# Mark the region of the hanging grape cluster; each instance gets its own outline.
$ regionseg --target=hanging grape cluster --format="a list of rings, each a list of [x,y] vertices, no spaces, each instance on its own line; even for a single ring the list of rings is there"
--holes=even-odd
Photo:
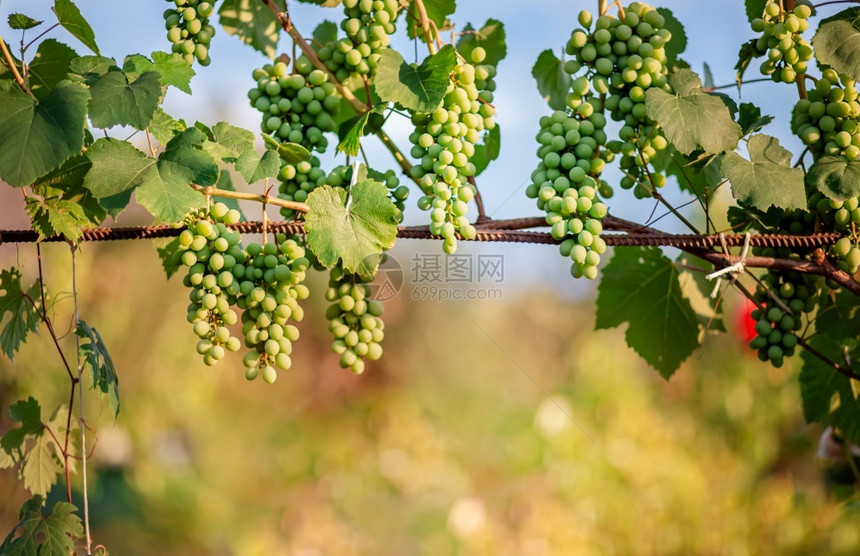
[[[352,75],[370,76],[377,66],[382,51],[389,46],[390,37],[395,31],[395,23],[399,8],[397,0],[344,0],[344,18],[341,23],[341,29],[346,33],[346,37],[322,46],[317,53],[319,57],[340,82],[344,82]]]
[[[227,229],[227,225],[238,223],[241,214],[221,203],[215,203],[207,214],[206,210],[193,211],[185,218],[186,228],[179,236],[182,263],[188,270],[183,279],[184,285],[190,289],[190,301],[187,314],[188,321],[193,324],[194,333],[200,338],[196,349],[207,365],[213,365],[225,356],[226,350],[237,351],[241,348],[241,342],[231,334],[229,327],[237,322],[238,316],[233,307],[240,292],[234,269],[246,260],[242,247],[240,233]]]
[[[175,5],[175,8],[166,9],[163,15],[167,32],[167,38],[172,44],[172,52],[181,54],[183,59],[191,66],[195,59],[203,66],[208,66],[211,61],[208,51],[211,40],[215,33],[214,27],[209,24],[209,17],[214,11],[213,2],[194,0],[167,0]]]
[[[329,321],[329,329],[335,338],[331,349],[340,356],[339,363],[342,368],[350,368],[356,374],[362,373],[365,368],[365,359],[376,360],[381,357],[383,350],[381,344],[384,337],[384,321],[380,318],[384,309],[381,302],[369,298],[371,294],[369,279],[347,272],[342,267],[336,266],[330,272],[329,287],[325,295],[327,301],[331,303],[326,312],[326,317]]]
[[[763,75],[770,76],[777,82],[794,83],[798,75],[806,72],[808,63],[813,57],[813,48],[801,35],[809,26],[808,19],[813,11],[808,5],[798,4],[791,12],[786,12],[781,9],[782,0],[768,0],[761,18],[754,19],[751,23],[752,31],[762,34],[754,43],[756,55],[768,57],[761,65],[760,70]]]
[[[855,81],[830,69],[826,69],[816,83],[814,88],[808,91],[806,99],[799,100],[793,112],[792,129],[810,149],[814,156],[826,155],[843,157],[850,162],[860,158],[860,104]]]
[[[458,232],[465,240],[476,237],[476,230],[466,216],[468,204],[474,197],[477,189],[467,180],[475,174],[475,167],[471,160],[475,153],[475,146],[480,140],[483,132],[495,126],[495,109],[489,104],[479,100],[479,91],[476,85],[476,67],[472,64],[461,61],[452,72],[446,94],[440,106],[431,112],[417,112],[412,115],[412,121],[416,128],[409,138],[413,144],[411,155],[421,162],[412,167],[412,177],[418,180],[424,194],[418,201],[419,208],[431,211],[430,232],[443,238],[443,250],[449,254],[456,251]],[[472,61],[476,63],[483,61],[485,54],[481,48],[472,51]]]
[[[296,73],[290,74],[288,66],[283,62],[267,64],[252,74],[258,85],[247,93],[252,106],[262,113],[262,131],[272,135],[280,141],[296,143],[319,152],[324,152],[327,146],[327,140],[323,133],[336,131],[335,121],[341,101],[335,94],[335,88],[324,71],[314,68],[310,60],[303,56],[296,60],[294,67]]]
[[[621,20],[609,14],[598,17],[595,21],[589,12],[581,11],[578,18],[582,28],[573,30],[565,51],[574,58],[565,63],[564,69],[573,78],[572,89],[567,98],[568,105],[575,109],[591,94],[605,96],[604,107],[613,120],[624,122],[618,134],[621,141],[612,141],[607,145],[613,152],[621,154],[620,165],[625,174],[620,183],[624,189],[633,189],[636,198],[651,196],[653,188],[665,186],[665,175],[646,170],[648,165],[668,144],[662,132],[646,115],[645,98],[647,90],[652,87],[669,90],[666,76],[668,72],[665,45],[671,38],[671,33],[665,26],[665,18],[654,8],[644,3],[632,2],[624,10]]]

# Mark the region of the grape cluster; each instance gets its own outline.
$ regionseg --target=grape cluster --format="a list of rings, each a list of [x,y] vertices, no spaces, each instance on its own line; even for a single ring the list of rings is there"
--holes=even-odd
[[[297,73],[290,74],[286,63],[266,64],[263,68],[254,70],[253,75],[258,85],[247,93],[252,106],[263,114],[261,127],[264,133],[268,133],[284,142],[296,143],[323,153],[327,146],[327,140],[323,133],[336,131],[335,118],[339,110],[340,100],[335,94],[335,88],[324,71],[315,69],[309,59],[303,56],[296,60],[294,67]]]
[[[187,317],[199,339],[196,350],[201,354],[206,365],[213,365],[225,356],[226,351],[238,351],[241,347],[241,341],[232,335],[228,327],[236,323],[239,317],[233,309],[240,291],[235,274],[245,259],[240,233],[227,229],[227,225],[235,224],[240,218],[239,212],[221,203],[215,203],[207,214],[206,210],[192,211],[186,218],[186,228],[179,236],[182,263],[188,270],[182,283],[191,289]]]
[[[650,196],[652,187],[662,187],[666,178],[661,174],[646,171],[647,166],[668,143],[661,131],[646,115],[645,102],[647,89],[654,87],[670,90],[667,80],[668,69],[665,45],[672,37],[664,18],[656,9],[644,3],[633,2],[625,8],[623,17],[619,19],[608,14],[598,17],[596,22],[588,11],[581,11],[578,18],[583,28],[573,30],[565,51],[574,58],[565,63],[565,71],[573,77],[572,89],[567,98],[568,105],[575,109],[591,94],[603,95],[605,108],[612,118],[623,123],[619,133],[620,141],[611,141],[606,145],[617,154],[621,154],[620,165],[625,174],[620,183],[624,189],[634,188],[634,194],[638,197]]]
[[[750,315],[756,322],[755,329],[757,336],[750,341],[750,348],[757,350],[759,359],[763,361],[770,361],[773,366],[781,368],[785,357],[793,356],[798,340],[797,333],[803,326],[802,314],[811,312],[815,306],[815,297],[818,293],[820,277],[794,272],[781,272],[769,271],[762,279],[768,290],[759,285],[753,297],[762,309],[754,308]],[[767,292],[779,298],[781,303],[777,303]]]
[[[279,197],[286,200],[301,202],[305,202],[309,193],[326,182],[326,172],[320,168],[320,161],[315,155],[308,161],[303,161],[296,164],[283,164],[279,174]],[[292,220],[296,219],[298,215],[293,209],[281,208],[280,212],[285,219]]]
[[[395,23],[398,13],[398,0],[344,0],[344,18],[341,23],[341,28],[347,36],[321,47],[317,54],[339,81],[344,82],[353,74],[370,76],[376,68],[382,51],[388,47],[390,40],[389,36],[395,32]]]
[[[381,357],[383,350],[381,344],[384,337],[384,322],[380,317],[383,311],[382,303],[369,298],[371,290],[367,280],[357,275],[346,272],[341,267],[337,266],[330,270],[329,287],[325,295],[327,301],[332,302],[326,312],[326,317],[329,321],[329,329],[335,338],[331,349],[340,356],[339,363],[342,368],[349,368],[356,374],[362,373],[365,368],[365,359],[376,360]]]
[[[860,105],[855,81],[830,69],[825,69],[821,77],[816,83],[815,88],[808,91],[807,98],[799,100],[793,112],[792,129],[803,141],[814,155],[842,156],[849,161],[857,160],[860,156]]]
[[[557,240],[562,241],[560,248],[561,254],[572,259],[571,274],[575,277],[595,278],[601,254],[605,252],[606,244],[600,236],[602,229],[601,219],[607,214],[607,206],[600,200],[599,191],[609,187],[599,177],[607,162],[613,159],[614,154],[606,149],[605,116],[594,108],[600,100],[591,99],[578,105],[573,116],[562,110],[540,119],[541,129],[537,136],[540,146],[537,152],[540,162],[531,176],[532,181],[525,191],[528,197],[537,199],[538,208],[545,211],[547,223],[552,225],[551,234]]]
[[[203,66],[208,66],[211,62],[208,51],[211,40],[215,33],[214,27],[209,24],[209,17],[214,11],[213,1],[185,0],[165,0],[174,4],[175,8],[167,9],[163,14],[168,39],[172,44],[172,52],[181,54],[183,59],[191,66],[195,59]]]
[[[768,56],[759,69],[764,76],[771,76],[775,82],[794,83],[798,75],[805,73],[808,63],[813,57],[813,48],[801,35],[809,26],[808,20],[812,12],[810,6],[803,4],[797,4],[792,12],[785,12],[780,8],[781,0],[768,0],[761,18],[754,19],[751,23],[752,31],[762,34],[754,44],[758,56]]]
[[[830,250],[831,255],[835,258],[837,267],[846,272],[853,275],[860,271],[860,199],[854,197],[843,200],[837,200],[826,198],[823,194],[816,192],[809,196],[808,203],[811,215],[817,213],[820,219],[822,227],[847,234],[833,245]]]
[[[476,190],[467,180],[475,174],[475,165],[469,160],[474,156],[476,144],[480,141],[482,132],[495,128],[495,109],[489,104],[478,99],[480,94],[476,84],[476,67],[462,60],[451,74],[448,88],[441,105],[431,112],[417,112],[412,115],[412,121],[416,128],[409,138],[413,144],[411,155],[421,162],[412,167],[412,177],[418,180],[425,195],[419,199],[418,206],[423,210],[431,210],[430,232],[443,237],[443,250],[447,253],[455,253],[457,244],[457,233],[468,240],[474,238],[477,232],[466,216],[468,204],[474,197]],[[483,60],[481,51],[475,49],[472,53],[472,60]]]
[[[237,304],[242,310],[242,328],[246,346],[252,349],[242,358],[246,368],[246,378],[253,380],[260,372],[265,382],[272,383],[278,378],[276,368],[284,370],[291,366],[292,343],[298,339],[299,330],[288,321],[302,321],[303,311],[297,302],[307,298],[310,290],[302,283],[310,263],[302,246],[282,234],[278,234],[275,242],[249,244],[246,249],[248,258],[246,264],[233,269],[239,283],[241,296]]]
[[[405,209],[405,201],[409,195],[409,189],[406,185],[401,185],[400,180],[394,170],[388,169],[385,173],[381,173],[370,170],[367,177],[380,182],[389,190],[389,198],[402,214]],[[333,187],[338,187],[345,188],[350,184],[352,177],[352,166],[344,165],[340,165],[335,167],[332,171],[326,178],[325,183]]]

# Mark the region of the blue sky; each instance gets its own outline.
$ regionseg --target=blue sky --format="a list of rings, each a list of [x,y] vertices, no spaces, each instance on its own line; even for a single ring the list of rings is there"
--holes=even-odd
[[[576,15],[582,8],[596,12],[596,1],[533,0],[528,2],[459,0],[452,19],[460,29],[468,22],[480,27],[489,16],[504,21],[508,39],[508,55],[498,68],[495,104],[502,133],[502,155],[477,179],[487,210],[495,219],[539,214],[532,202],[522,192],[536,161],[534,136],[538,129],[538,119],[549,110],[534,86],[530,68],[541,51],[550,47],[559,53],[576,24]],[[171,88],[164,106],[169,113],[190,122],[198,120],[211,124],[221,120],[257,131],[260,117],[248,104],[245,94],[252,85],[251,71],[267,61],[266,57],[219,30],[210,49],[213,64],[199,70],[192,83],[193,97]],[[718,84],[732,83],[739,45],[754,35],[747,25],[742,0],[719,2],[665,0],[659,4],[672,10],[686,28],[689,43],[684,57],[698,73],[707,61]],[[173,3],[155,0],[121,2],[102,0],[78,0],[77,4],[93,26],[102,54],[121,59],[127,54],[169,50],[161,13]],[[466,246],[465,253],[477,250],[506,254],[511,262],[509,275],[515,279],[560,281],[570,293],[582,291],[585,284],[571,285],[566,263],[551,247],[505,246]],[[745,86],[739,99],[736,89],[724,91],[742,101],[755,103],[777,118],[764,132],[777,136],[792,152],[799,152],[799,142],[790,135],[788,118],[797,94],[793,86],[764,83]],[[295,25],[307,36],[322,19],[339,20],[342,8],[327,9],[291,1],[289,5]],[[616,186],[616,195],[609,202],[611,213],[643,222],[651,212],[655,201],[638,201]],[[7,14],[18,11],[51,22],[50,1],[1,0],[0,15],[5,23]],[[374,137],[364,142],[372,166],[383,170],[396,165]],[[392,117],[386,127],[408,154],[409,121]],[[399,26],[394,45],[408,60],[414,58],[414,49]],[[427,223],[428,215],[416,209],[413,196],[407,203],[407,224]],[[60,29],[49,35],[69,43],[81,54],[86,53],[86,48]],[[685,229],[671,216],[660,221],[661,228],[682,233]],[[677,206],[689,200],[668,185],[665,193]],[[438,247],[422,241],[405,247],[404,258],[414,249],[431,250]],[[21,39],[18,32],[10,33],[4,24],[4,38],[14,46]],[[292,46],[286,35],[279,46],[288,53]],[[618,174],[608,172],[609,183],[617,183]],[[840,6],[828,7],[825,16],[839,11]],[[749,76],[757,77],[754,63]],[[332,160],[330,151],[322,161]]]

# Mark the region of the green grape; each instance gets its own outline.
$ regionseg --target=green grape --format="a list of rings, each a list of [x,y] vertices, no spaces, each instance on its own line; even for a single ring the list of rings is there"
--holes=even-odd
[[[239,212],[221,203],[215,203],[208,212],[204,209],[191,211],[185,218],[186,229],[181,233],[179,242],[182,262],[188,269],[182,283],[190,289],[190,303],[187,309],[187,320],[193,324],[193,331],[200,339],[196,348],[207,365],[212,365],[224,357],[226,351],[236,351],[239,347],[238,338],[233,337],[227,327],[239,319],[233,307],[237,302],[237,297],[240,293],[238,286],[232,279],[232,268],[241,267],[247,258],[241,244],[241,234],[226,227],[238,221]]]
[[[526,190],[527,197],[537,199],[537,207],[547,213],[546,220],[550,225],[553,238],[560,242],[559,248],[562,255],[572,259],[571,274],[575,277],[595,278],[601,255],[607,246],[600,235],[607,210],[600,198],[600,189],[610,188],[600,177],[603,166],[594,162],[611,162],[615,154],[606,148],[605,120],[599,98],[590,98],[585,102],[591,110],[559,111],[541,118],[537,140],[540,145],[537,152],[540,161]]]
[[[165,0],[174,4],[175,8],[168,9],[163,14],[167,31],[167,38],[172,44],[172,51],[181,55],[188,64],[192,65],[195,59],[203,66],[208,66],[211,62],[208,51],[208,47],[215,32],[214,26],[209,25],[209,17],[213,12],[213,4],[209,2],[191,2],[187,0]]]
[[[341,367],[350,369],[357,374],[361,374],[365,368],[364,359],[375,360],[380,358],[382,354],[381,343],[384,337],[384,323],[380,316],[382,312],[382,304],[378,301],[370,299],[371,290],[368,284],[370,280],[346,271],[339,265],[331,269],[329,277],[329,287],[325,294],[326,300],[331,303],[326,312],[326,318],[329,322],[329,328],[334,338],[331,350],[340,356],[339,363]]]
[[[782,2],[778,0],[767,0],[763,13],[761,18],[754,19],[751,23],[752,30],[761,35],[752,43],[756,57],[766,56],[767,58],[760,66],[761,75],[769,76],[776,82],[795,83],[798,74],[806,73],[808,63],[813,57],[813,47],[802,37],[802,33],[808,29],[811,10],[809,6],[797,5],[793,11],[783,12],[780,7]]]
[[[325,65],[342,83],[354,76],[372,77],[379,62],[382,53],[389,45],[391,36],[395,31],[395,22],[399,14],[399,5],[397,0],[376,0],[371,2],[363,1],[359,2],[347,1],[343,2],[344,14],[340,27],[347,35],[324,45],[318,50],[318,55]]]
[[[296,60],[294,67],[296,73],[290,74],[287,65],[283,62],[265,65],[251,73],[258,84],[247,93],[252,106],[262,113],[262,131],[282,142],[291,142],[300,144],[311,150],[324,152],[328,144],[325,133],[336,131],[336,119],[341,101],[335,93],[335,88],[324,71],[314,68],[309,59],[303,56]]]

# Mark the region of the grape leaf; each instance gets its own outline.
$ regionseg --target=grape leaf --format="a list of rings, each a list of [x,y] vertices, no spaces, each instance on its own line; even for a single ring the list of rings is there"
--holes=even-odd
[[[24,30],[33,28],[43,23],[43,21],[34,19],[21,13],[13,13],[8,16],[7,21],[10,28]]]
[[[429,56],[419,65],[407,64],[399,53],[392,49],[387,49],[382,52],[377,68],[374,80],[374,88],[382,101],[398,103],[405,108],[421,112],[429,112],[438,107],[445,95],[449,82],[449,76],[457,63],[457,54],[453,46],[446,45],[435,54]]]
[[[95,41],[94,33],[91,27],[81,14],[77,6],[70,0],[55,0],[54,5],[52,9],[57,16],[59,24],[91,50],[97,54],[101,54]]]
[[[39,281],[34,282],[26,292],[21,283],[21,273],[14,267],[0,272],[0,324],[5,323],[0,331],[0,348],[7,357],[11,360],[30,332],[37,332],[39,320],[39,315],[34,305],[40,297]]]
[[[738,90],[740,91],[743,76],[753,59],[761,55],[756,47],[756,39],[753,39],[742,44],[738,54],[738,60],[733,68],[737,70],[735,79],[737,84]]]
[[[484,135],[482,143],[475,145],[475,151],[471,161],[474,165],[476,169],[475,176],[480,175],[488,166],[490,162],[497,159],[500,153],[501,141],[500,125],[496,124],[489,132]]]
[[[118,379],[115,367],[101,336],[95,328],[91,328],[85,321],[79,319],[75,333],[83,340],[79,345],[78,352],[79,356],[84,363],[84,369],[90,371],[93,383],[92,388],[98,387],[101,392],[108,395],[109,406],[113,409],[116,418],[120,409],[120,404],[118,388]]]
[[[72,155],[78,153],[83,146],[87,99],[90,95],[85,87],[62,80],[52,92],[38,102],[16,90],[0,91],[0,105],[4,106],[0,114],[0,143],[3,147],[0,151],[0,177],[13,187],[30,185],[34,180],[55,168]]]
[[[327,185],[315,189],[306,199],[310,209],[305,218],[308,245],[323,265],[330,268],[340,260],[348,271],[366,276],[375,274],[379,257],[373,257],[392,247],[396,240],[399,212],[388,197],[388,189],[381,183],[370,179],[358,182],[350,188],[351,203],[347,204],[347,192],[341,188],[333,188]]]
[[[625,248],[615,250],[613,257],[604,269],[597,300],[596,329],[614,328],[626,322],[628,326],[625,337],[628,344],[667,380],[680,365],[698,346],[699,323],[690,303],[682,294],[676,266],[657,248]]]
[[[507,55],[505,27],[503,23],[495,19],[488,19],[481,29],[475,30],[470,23],[466,25],[456,45],[457,50],[467,61],[471,61],[471,52],[477,47],[483,47],[486,53],[486,57],[482,64],[496,66]]]
[[[277,21],[264,3],[256,0],[224,0],[219,10],[220,22],[225,31],[230,35],[234,35],[246,44],[263,53],[271,59],[275,58],[280,29]]]
[[[855,396],[850,380],[806,350],[802,350],[801,355],[803,362],[799,377],[804,418],[809,422],[817,421],[834,426],[849,440],[855,444],[860,443],[860,401]],[[857,349],[846,350],[835,340],[823,334],[817,334],[809,340],[810,346],[834,361],[857,361],[860,353]],[[834,399],[838,399],[838,403],[834,403]]]
[[[353,118],[342,123],[339,129],[339,133],[341,140],[337,147],[337,149],[351,156],[357,156],[359,152],[361,137],[375,132],[379,130],[384,122],[384,118],[382,114],[383,105],[379,105],[370,110],[361,113]]]
[[[44,424],[41,417],[41,409],[37,400],[31,396],[24,400],[20,400],[10,406],[8,413],[13,421],[21,424],[21,426],[8,430],[0,439],[0,449],[15,460],[21,459],[25,440],[28,435],[41,435],[44,430]]]
[[[566,98],[571,86],[571,77],[563,70],[564,60],[556,57],[552,50],[544,50],[539,56],[532,70],[532,74],[536,81],[539,92],[548,103],[550,107],[556,110],[566,110]]]
[[[315,28],[312,34],[312,38],[318,47],[324,46],[337,40],[337,36],[338,28],[336,24],[328,20],[324,20]]]
[[[670,145],[668,148],[658,152],[652,163],[657,171],[676,178],[679,188],[698,196],[711,192],[722,180],[720,158],[714,155],[708,155],[700,151],[695,151],[689,155],[683,155]]]
[[[262,157],[252,149],[244,152],[236,161],[235,165],[236,169],[245,179],[248,184],[253,184],[263,179],[276,177],[280,168],[280,163],[278,155],[273,151],[267,150],[263,153]]]
[[[815,326],[817,331],[844,346],[851,347],[857,346],[860,338],[860,306],[856,302],[856,297],[851,293],[844,290],[832,297],[828,296],[822,304],[816,317]]]
[[[219,122],[209,131],[207,135],[211,135],[203,145],[203,150],[208,153],[217,160],[228,162],[235,162],[244,153],[249,152],[254,152],[254,134],[247,130],[233,126],[225,122]]]
[[[205,186],[212,185],[218,180],[219,170],[211,156],[197,148],[205,139],[205,135],[195,128],[189,128],[172,139],[166,146],[165,150],[157,160],[147,157],[129,143],[112,139],[101,139],[88,148],[87,155],[94,165],[85,179],[85,186],[98,198],[113,196],[135,188],[137,201],[160,221],[178,221],[192,208],[202,206],[204,198],[201,193],[189,187],[190,182]]]
[[[666,43],[664,48],[669,66],[679,60],[680,55],[684,52],[687,46],[688,39],[684,28],[680,21],[675,17],[671,10],[661,7],[655,10],[665,19],[664,27],[670,31],[671,35],[670,40]]]
[[[144,73],[132,81],[124,71],[109,71],[95,82],[90,88],[91,97],[89,105],[89,115],[94,127],[107,128],[117,125],[128,125],[141,130],[149,125],[160,102],[162,94],[159,73],[152,71]]]
[[[774,116],[762,116],[760,108],[751,103],[741,103],[739,110],[739,114],[738,123],[741,127],[744,136],[760,130],[765,126],[769,124],[774,120]]]
[[[280,143],[269,135],[263,134],[262,137],[267,148],[276,150],[281,159],[287,163],[295,165],[300,162],[311,160],[311,155],[307,148],[297,143]]]
[[[69,71],[71,62],[78,57],[77,53],[68,46],[53,39],[46,39],[40,43],[36,53],[29,66],[29,79],[30,89],[37,98],[44,99],[58,83],[66,78]]]
[[[31,219],[33,229],[38,232],[40,240],[56,235],[61,235],[70,241],[77,242],[82,235],[84,229],[95,227],[84,208],[78,202],[64,199],[57,195],[52,195],[41,198],[27,197],[25,209]]]
[[[818,29],[812,40],[816,58],[820,63],[831,67],[841,74],[845,74],[855,80],[860,79],[860,31],[852,22],[841,20],[831,20],[820,24]]]
[[[703,65],[703,73],[704,89],[711,89],[715,87],[715,83],[712,72],[709,66],[706,61]]]
[[[24,481],[24,485],[31,493],[44,496],[48,493],[57,481],[57,474],[63,470],[62,462],[58,460],[54,440],[48,435],[42,434],[36,436],[34,444],[25,457],[21,472],[22,477]]]
[[[184,131],[187,127],[185,121],[175,119],[164,111],[161,107],[158,107],[148,128],[150,132],[160,144],[165,145],[178,134]]]
[[[182,267],[181,259],[181,255],[184,250],[180,246],[178,237],[175,237],[163,245],[156,248],[158,255],[162,262],[162,266],[168,280]]]
[[[747,146],[750,157],[750,162],[733,152],[725,153],[722,157],[722,175],[730,180],[732,191],[736,199],[747,205],[765,211],[772,206],[785,209],[806,209],[806,197],[804,183],[804,174],[802,169],[790,167],[792,154],[779,144],[778,139],[764,134],[753,135],[748,141]]]
[[[860,161],[848,161],[842,157],[826,155],[819,158],[809,169],[806,178],[808,184],[815,187],[829,198],[840,200],[860,196]]]
[[[113,70],[119,71],[114,59],[100,56],[84,56],[72,60],[70,64],[69,75],[69,79],[75,82],[91,85],[97,81],[100,77]]]
[[[74,539],[82,537],[84,533],[80,518],[75,513],[78,509],[73,505],[66,502],[57,502],[48,516],[42,513],[43,498],[38,495],[26,502],[21,509],[18,522],[0,546],[0,554],[11,556],[29,556],[70,554],[74,552],[75,546]]]
[[[69,159],[58,168],[39,178],[32,186],[33,192],[47,200],[47,210],[53,212],[52,202],[59,199],[66,203],[71,203],[81,210],[84,220],[79,221],[77,225],[89,227],[93,227],[102,223],[107,215],[106,211],[99,201],[83,185],[85,176],[91,167],[91,163],[83,153]],[[49,222],[40,222],[44,229],[41,233],[46,237],[60,232],[57,225],[53,225]],[[78,235],[80,231],[72,231],[66,234],[70,238]],[[60,209],[59,218],[64,219],[62,209]],[[76,212],[76,207],[69,207],[70,212]]]
[[[698,147],[709,153],[717,153],[733,150],[741,136],[741,129],[733,120],[727,107],[721,99],[703,92],[700,79],[693,71],[683,69],[669,77],[669,82],[675,92],[674,96],[659,88],[650,88],[646,94],[646,114],[662,126],[668,140],[682,153],[689,154]]]
[[[194,70],[184,60],[179,54],[156,51],[152,53],[152,60],[138,54],[127,57],[123,65],[123,71],[131,78],[135,79],[140,75],[150,71],[158,71],[160,83],[163,87],[173,86],[187,94],[191,94],[190,82],[195,74]]]
[[[745,6],[747,18],[751,22],[755,19],[762,18],[767,0],[745,0]]]

